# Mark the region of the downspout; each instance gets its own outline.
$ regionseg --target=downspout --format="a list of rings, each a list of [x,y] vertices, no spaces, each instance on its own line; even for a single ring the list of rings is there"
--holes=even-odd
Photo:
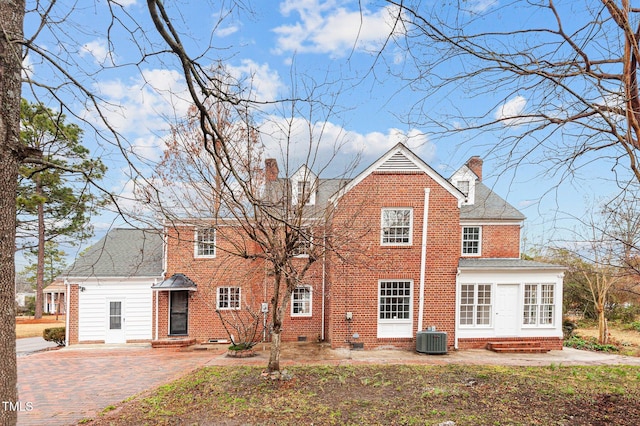
[[[423,216],[422,238],[421,247],[420,285],[419,296],[418,330],[419,331],[423,330],[424,310],[424,294],[426,270],[426,260],[427,240],[428,218],[430,188],[424,188],[425,193],[424,197]]]
[[[65,289],[65,301],[66,305],[65,326],[65,346],[69,347],[70,323],[70,283],[66,278],[64,281]],[[79,302],[78,305],[79,307]]]
[[[154,340],[158,341],[158,316],[159,310],[158,305],[158,297],[159,295],[157,290],[152,290],[153,297],[154,303],[155,317],[154,336]],[[154,280],[154,285],[158,284],[156,279],[154,279]]]
[[[322,291],[321,314],[321,341],[324,342],[325,338],[325,305],[326,271],[326,246],[327,248],[326,241],[327,241],[326,236],[326,227],[323,233],[323,241],[324,247],[323,247],[322,270]]]
[[[163,281],[166,279],[167,265],[168,259],[167,261],[168,245],[167,238],[166,223],[163,227],[163,250],[162,269],[163,267],[161,278]],[[158,329],[159,323],[159,294],[160,294],[158,290],[153,290],[153,293],[155,305],[155,327],[154,340],[158,340],[159,333]],[[157,284],[157,280],[154,278],[154,285]]]
[[[460,289],[459,277],[461,273],[460,269],[458,268],[456,276],[456,307],[454,317],[455,324],[454,326],[455,332],[454,347],[457,351],[458,348],[459,330],[460,303],[459,299],[460,295],[459,287]]]

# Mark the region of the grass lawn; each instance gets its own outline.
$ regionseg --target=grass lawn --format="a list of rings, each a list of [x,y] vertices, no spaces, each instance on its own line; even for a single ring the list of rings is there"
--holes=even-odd
[[[640,367],[624,366],[596,366],[582,367],[551,365],[546,367],[377,365],[354,366],[303,366],[290,368],[293,378],[287,381],[275,381],[261,376],[261,367],[206,367],[151,392],[107,408],[94,419],[86,419],[81,423],[95,425],[178,425],[292,425],[434,425],[451,420],[457,425],[636,425],[640,424]]]
[[[65,315],[59,315],[57,322],[54,315],[46,315],[42,318],[37,320],[32,317],[16,317],[16,338],[37,337],[41,337],[44,329],[55,327],[65,327]]]

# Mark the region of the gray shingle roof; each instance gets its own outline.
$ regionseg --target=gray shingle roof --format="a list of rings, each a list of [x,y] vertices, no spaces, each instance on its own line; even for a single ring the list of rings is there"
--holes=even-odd
[[[513,258],[509,259],[505,258],[461,258],[459,261],[459,268],[464,269],[542,269],[561,270],[566,269],[564,266],[540,262]]]
[[[159,231],[155,230],[129,229],[117,228],[112,230],[84,253],[78,257],[72,265],[61,274],[59,278],[80,277],[158,277],[162,275],[163,267],[163,244],[162,237]]]
[[[460,215],[461,220],[524,220],[525,216],[519,211],[481,182],[475,182],[475,200],[473,205],[462,205]]]

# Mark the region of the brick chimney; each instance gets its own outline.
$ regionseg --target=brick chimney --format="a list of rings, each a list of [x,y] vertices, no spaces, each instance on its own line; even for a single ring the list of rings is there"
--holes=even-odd
[[[278,177],[279,171],[277,163],[277,160],[273,158],[269,158],[265,160],[265,177],[267,182],[272,182],[276,181]]]
[[[467,163],[467,167],[478,176],[478,180],[482,182],[482,174],[483,160],[478,156],[474,156],[469,159]]]

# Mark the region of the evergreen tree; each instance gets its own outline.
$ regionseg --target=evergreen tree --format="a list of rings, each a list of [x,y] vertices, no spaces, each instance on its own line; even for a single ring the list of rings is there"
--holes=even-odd
[[[52,110],[40,104],[32,104],[23,99],[21,103],[20,134],[21,141],[24,146],[42,153],[42,160],[36,164],[25,163],[20,166],[17,200],[18,237],[27,243],[25,247],[37,253],[36,290],[36,318],[41,318],[43,306],[42,302],[45,277],[46,243],[54,241],[75,244],[93,235],[93,229],[89,224],[91,214],[104,204],[104,198],[96,196],[89,191],[89,183],[101,179],[106,171],[104,164],[98,159],[91,159],[89,150],[81,144],[82,132],[78,125],[66,123],[66,118],[64,114]]]

